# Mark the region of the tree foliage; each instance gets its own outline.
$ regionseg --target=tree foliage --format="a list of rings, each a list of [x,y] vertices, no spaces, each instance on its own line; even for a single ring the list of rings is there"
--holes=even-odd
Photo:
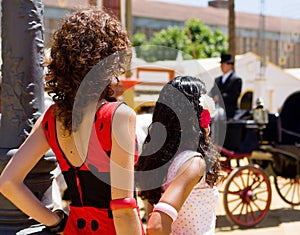
[[[142,58],[147,61],[166,60],[175,60],[177,55],[178,50],[182,51],[185,59],[189,59],[194,58],[194,59],[203,58],[219,57],[221,53],[228,51],[228,44],[227,37],[219,30],[212,30],[206,25],[198,19],[191,19],[186,22],[184,27],[172,26],[155,33],[151,39],[148,42],[145,35],[141,33],[136,33],[133,37],[133,45],[136,49],[137,57]]]

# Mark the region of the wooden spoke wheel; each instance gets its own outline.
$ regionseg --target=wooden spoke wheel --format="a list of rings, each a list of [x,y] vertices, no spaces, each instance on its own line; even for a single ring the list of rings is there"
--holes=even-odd
[[[268,212],[270,207],[271,201],[271,187],[270,182],[268,177],[265,173],[259,166],[255,165],[248,165],[246,166],[238,167],[231,172],[227,180],[224,190],[223,201],[225,209],[227,219],[233,224],[237,224],[241,227],[252,227],[258,224],[264,219]]]

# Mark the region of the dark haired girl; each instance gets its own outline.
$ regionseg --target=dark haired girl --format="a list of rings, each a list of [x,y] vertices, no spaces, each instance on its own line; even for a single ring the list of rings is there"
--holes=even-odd
[[[216,220],[215,209],[218,198],[218,191],[215,186],[219,178],[219,170],[220,168],[216,153],[210,139],[210,115],[208,110],[204,109],[201,100],[206,92],[205,84],[199,78],[188,76],[178,76],[166,84],[161,91],[154,110],[152,122],[149,128],[148,134],[144,143],[142,152],[136,167],[136,179],[140,196],[154,206],[147,223],[147,235],[160,234],[188,234],[190,235],[213,234]]]

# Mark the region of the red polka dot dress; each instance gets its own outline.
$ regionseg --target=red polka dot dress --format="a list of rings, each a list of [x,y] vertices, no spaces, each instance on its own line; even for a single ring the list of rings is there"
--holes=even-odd
[[[192,190],[192,191],[183,205],[181,209],[178,213],[177,219],[173,222],[172,227],[172,235],[210,235],[214,234],[216,221],[216,214],[215,212],[219,197],[219,193],[217,187],[210,187],[203,178]],[[187,150],[183,152],[176,156],[170,167],[168,172],[167,179],[163,187],[163,190],[167,190],[166,189],[175,177],[180,167],[187,161],[193,157],[197,156],[201,156],[201,154],[197,152]]]

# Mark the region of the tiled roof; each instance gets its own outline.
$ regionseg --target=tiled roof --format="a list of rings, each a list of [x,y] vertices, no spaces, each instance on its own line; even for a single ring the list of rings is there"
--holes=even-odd
[[[200,7],[167,3],[148,0],[132,0],[132,12],[133,16],[158,19],[178,21],[185,21],[191,18],[198,18],[208,25],[222,26],[227,27],[228,21],[228,10],[226,9],[210,7]],[[276,32],[300,32],[300,20],[269,16],[265,16],[265,27],[267,31]],[[260,21],[260,16],[257,14],[253,14],[241,12],[236,12],[236,28],[252,29],[256,30],[259,29]],[[60,7],[72,8],[87,7],[88,5],[88,0],[43,0],[45,6]]]
[[[132,12],[133,16],[143,17],[177,21],[185,21],[191,18],[198,18],[206,24],[210,25],[223,26],[227,27],[228,21],[228,10],[219,8],[209,7],[200,7],[167,3],[154,1],[144,0],[132,0]],[[300,32],[300,20],[295,19],[291,19],[269,16],[265,16],[265,28],[267,31],[278,32]],[[258,29],[260,24],[260,18],[259,14],[253,14],[241,12],[236,12],[236,28],[253,29]]]
[[[88,5],[88,1],[86,0],[43,0],[43,2],[45,6],[58,7],[74,8],[78,8],[87,7]]]

